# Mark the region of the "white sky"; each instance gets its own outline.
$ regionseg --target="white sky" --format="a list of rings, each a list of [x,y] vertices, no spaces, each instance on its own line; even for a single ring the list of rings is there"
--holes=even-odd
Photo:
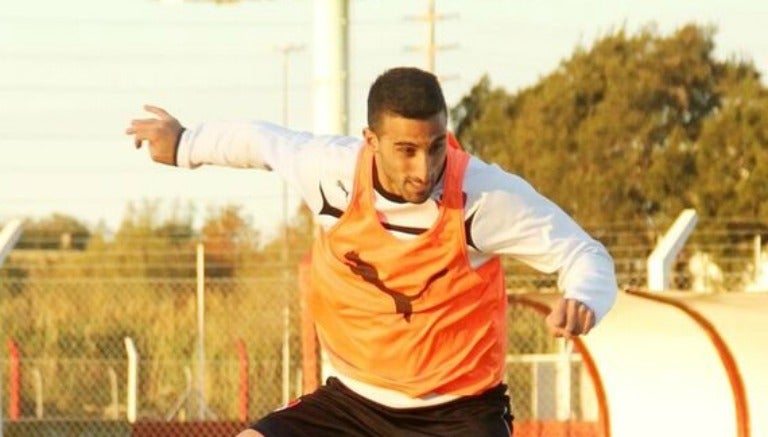
[[[289,126],[311,130],[312,0],[265,0],[226,5],[135,0],[7,0],[0,11],[0,221],[23,216],[41,217],[56,211],[72,215],[92,225],[101,220],[115,230],[129,200],[193,201],[201,218],[209,206],[238,202],[257,227],[271,233],[282,214],[280,182],[267,172],[207,168],[188,171],[152,164],[144,151],[137,152],[123,132],[131,118],[142,116],[141,105],[151,103],[165,107],[187,126],[204,120],[258,118],[281,122],[282,64],[276,46],[302,43],[306,50],[291,55]],[[624,25],[631,33],[653,22],[664,35],[689,22],[718,26],[716,55],[751,59],[765,76],[768,69],[768,2],[749,0],[645,0],[541,0],[534,2],[519,0],[436,0],[437,11],[451,16],[437,23],[437,44],[457,46],[437,53],[436,72],[446,77],[444,87],[448,104],[455,105],[486,72],[495,84],[512,91],[532,85],[570,55],[577,45],[590,46],[594,40]],[[427,0],[350,0],[350,116],[354,134],[364,125],[366,88],[381,71],[396,65],[426,66],[424,54],[405,49],[426,42],[426,24],[409,18],[425,13]],[[298,201],[291,195],[291,211]]]

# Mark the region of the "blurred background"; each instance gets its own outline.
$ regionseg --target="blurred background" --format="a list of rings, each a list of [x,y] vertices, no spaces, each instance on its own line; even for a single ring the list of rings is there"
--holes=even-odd
[[[542,318],[556,290],[556,278],[506,259],[510,322],[508,381],[519,435],[646,436],[651,425],[642,418],[671,411],[681,428],[653,428],[653,435],[768,436],[768,424],[758,414],[768,392],[765,312],[768,308],[768,269],[764,247],[768,234],[768,98],[764,76],[768,66],[767,4],[748,2],[581,1],[337,0],[169,1],[143,0],[32,0],[5,4],[0,12],[0,302],[2,432],[14,435],[229,435],[316,384],[321,370],[309,323],[302,318],[300,264],[312,238],[312,218],[297,196],[269,172],[205,168],[189,171],[153,164],[123,131],[146,103],[162,106],[187,125],[218,119],[263,119],[299,130],[358,135],[365,124],[365,100],[370,83],[385,69],[406,64],[434,71],[441,79],[450,109],[450,125],[466,149],[527,179],[607,246],[615,258],[621,294],[617,308],[589,339],[567,344],[549,339]],[[627,350],[647,351],[630,359]]]

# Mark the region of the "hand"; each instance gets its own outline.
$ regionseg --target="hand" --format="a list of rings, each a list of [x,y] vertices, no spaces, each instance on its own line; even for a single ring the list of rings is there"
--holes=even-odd
[[[585,335],[591,330],[595,323],[595,316],[593,311],[586,305],[576,300],[572,299],[560,298],[552,311],[546,318],[546,323],[555,337],[564,337],[568,339],[575,336]]]
[[[145,105],[143,109],[157,116],[157,118],[139,119],[132,120],[130,127],[126,129],[126,134],[134,136],[135,145],[137,149],[142,147],[142,141],[147,141],[151,157],[154,161],[170,165],[176,165],[176,150],[178,138],[183,129],[179,121],[163,109],[155,106]]]

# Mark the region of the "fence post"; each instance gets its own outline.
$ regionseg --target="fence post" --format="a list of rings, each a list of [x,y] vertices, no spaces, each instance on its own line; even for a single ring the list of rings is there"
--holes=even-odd
[[[196,271],[197,285],[196,289],[197,305],[197,315],[198,343],[197,347],[198,359],[198,419],[204,421],[207,408],[205,393],[205,343],[204,336],[205,330],[204,326],[205,322],[204,318],[205,302],[205,250],[203,242],[198,242],[196,249]]]
[[[310,393],[316,390],[319,385],[320,364],[318,358],[319,352],[319,348],[314,325],[308,303],[308,297],[310,285],[309,276],[309,267],[311,260],[311,252],[306,252],[299,263],[298,272],[298,289],[301,315],[301,349],[302,363],[301,372],[303,376],[301,386],[303,394]]]
[[[35,394],[35,417],[38,419],[42,419],[44,415],[43,384],[42,375],[39,368],[34,368],[33,371],[34,388]]]
[[[239,420],[244,423],[247,419],[249,398],[248,389],[248,359],[246,347],[244,341],[241,339],[237,339],[237,349],[238,353],[240,385],[239,402]]]
[[[13,339],[8,339],[7,344],[9,353],[10,363],[9,388],[9,398],[8,415],[11,421],[17,421],[20,416],[20,381],[21,377],[20,360],[20,354],[18,346]]]
[[[127,388],[127,395],[126,416],[129,423],[135,423],[137,416],[137,405],[138,363],[139,357],[133,340],[129,337],[125,337],[125,346],[127,351],[128,363]]]
[[[757,284],[761,277],[762,273],[762,246],[761,235],[758,233],[754,238],[753,242],[754,260],[754,264],[753,281]]]
[[[108,375],[110,384],[111,406],[112,410],[110,413],[110,419],[115,420],[119,419],[119,405],[118,388],[117,375],[113,367],[108,367]]]

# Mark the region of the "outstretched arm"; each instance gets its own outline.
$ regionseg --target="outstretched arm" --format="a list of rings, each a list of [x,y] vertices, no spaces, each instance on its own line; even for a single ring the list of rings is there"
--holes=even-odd
[[[126,130],[126,134],[134,136],[134,141],[137,149],[142,147],[142,143],[146,142],[148,146],[151,158],[157,162],[169,165],[176,165],[177,150],[181,136],[184,130],[179,121],[162,108],[149,105],[145,105],[144,109],[157,117],[142,119],[135,119],[131,121],[130,126]]]

